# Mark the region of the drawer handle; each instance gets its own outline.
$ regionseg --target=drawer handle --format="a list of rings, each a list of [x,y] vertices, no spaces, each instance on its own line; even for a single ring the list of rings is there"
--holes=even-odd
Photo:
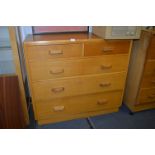
[[[155,98],[155,94],[151,94],[153,95],[149,95],[148,98],[151,99]]]
[[[57,88],[52,88],[52,92],[57,93],[63,92],[65,89],[64,87],[59,87]]]
[[[108,87],[112,84],[109,82],[105,82],[107,83],[100,83],[100,87]]]
[[[53,107],[54,111],[58,112],[59,111],[63,111],[64,110],[64,106],[57,106]]]
[[[106,47],[104,48],[103,48],[102,52],[111,52],[115,49],[111,47]]]
[[[52,74],[59,74],[64,73],[64,69],[60,69],[56,70],[51,70],[49,71],[51,75]]]
[[[59,55],[63,54],[63,51],[61,50],[55,50],[51,51],[50,49],[49,54],[50,55]]]
[[[108,103],[108,100],[104,99],[106,100],[101,100],[97,101],[97,104],[100,105],[104,105]]]
[[[104,69],[102,70],[107,69],[111,69],[112,67],[112,65],[110,64],[108,65],[101,65],[101,69]]]
[[[155,80],[154,80],[152,81],[150,82],[154,84],[155,84]]]

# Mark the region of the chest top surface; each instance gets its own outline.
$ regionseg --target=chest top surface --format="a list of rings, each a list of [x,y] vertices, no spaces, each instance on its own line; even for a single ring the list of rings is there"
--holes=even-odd
[[[92,41],[94,42],[96,41],[109,43],[107,42],[120,42],[122,43],[132,41],[130,40],[117,39],[113,40],[105,40],[91,33],[58,33],[56,34],[49,34],[33,35],[28,35],[25,40],[24,43],[24,44],[29,46],[38,45],[46,45],[50,44],[65,43],[77,43],[88,42]]]
[[[25,40],[24,43],[24,44],[29,45],[35,45],[42,44],[40,45],[46,44],[50,44],[58,42],[61,43],[73,43],[88,41],[102,40],[102,39],[93,34],[89,33],[59,33],[55,34],[50,34],[34,35],[28,35]]]

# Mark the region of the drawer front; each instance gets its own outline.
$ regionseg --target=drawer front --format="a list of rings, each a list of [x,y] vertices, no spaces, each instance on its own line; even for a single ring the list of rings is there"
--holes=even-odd
[[[102,92],[114,90],[122,90],[124,87],[125,80],[126,74],[125,72],[120,72],[122,73],[108,74],[98,75],[78,77],[62,79],[52,80],[41,82],[37,82],[32,84],[33,91],[35,99],[36,101],[51,99],[56,98],[69,96],[73,96],[85,94],[97,93]]]
[[[148,50],[148,58],[151,59],[155,59],[155,37],[154,35],[150,43]]]
[[[121,54],[128,53],[130,48],[130,41],[128,40],[102,40],[100,41],[88,42],[84,43],[84,55],[87,56],[106,55],[111,54]]]
[[[139,103],[141,104],[142,103],[146,103],[155,102],[155,88],[150,88],[152,89],[141,89],[139,97]]]
[[[55,99],[48,101],[43,102],[39,102],[36,104],[37,110],[38,115],[39,119],[44,119],[50,117],[62,117],[65,115],[71,115],[81,113],[89,112],[93,111],[97,111],[106,109],[118,107],[121,105],[122,101],[122,93],[121,91],[117,91],[115,92],[111,92],[102,94],[102,93],[90,95],[85,95],[73,97],[69,97],[57,99]]]
[[[95,74],[102,73],[119,72],[127,70],[128,60],[128,55],[119,55],[115,56],[107,56],[91,58],[78,59],[74,60],[59,61],[45,62],[47,61],[40,62],[38,61],[34,62],[34,61],[29,63],[30,67],[30,71],[32,80],[34,81],[41,80],[52,79],[56,78],[74,76],[78,75]]]
[[[28,51],[26,52],[27,56],[28,61],[29,60],[38,59],[45,59],[58,58],[75,57],[79,57],[83,55],[83,45],[81,44],[60,44],[62,45],[58,44],[60,45],[55,45],[39,46],[30,46],[28,47]]]
[[[140,87],[144,88],[148,88],[155,87],[155,61],[153,60],[148,60],[146,63],[144,71],[144,74],[142,80],[142,86]]]
[[[144,71],[144,76],[155,76],[155,60],[148,60],[146,63]]]
[[[141,87],[144,88],[148,88],[155,87],[155,76],[145,76],[144,78],[143,76],[142,85]]]

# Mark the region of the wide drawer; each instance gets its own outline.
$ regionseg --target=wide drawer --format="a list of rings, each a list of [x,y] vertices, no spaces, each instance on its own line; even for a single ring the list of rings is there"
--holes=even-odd
[[[87,56],[106,55],[109,54],[121,54],[128,53],[130,48],[130,45],[131,41],[129,40],[100,40],[102,41],[86,42],[84,44],[84,55]]]
[[[83,55],[83,44],[58,44],[56,45],[43,45],[37,46],[39,45],[35,46],[28,46],[26,52],[27,58],[28,60],[39,59],[39,60],[42,59],[60,58],[71,57],[79,57]]]
[[[122,93],[121,91],[118,91],[114,92],[110,92],[102,94],[103,93],[88,95],[84,95],[80,96],[63,98],[50,100],[51,101],[37,102],[36,105],[38,117],[40,119],[45,119],[49,117],[62,117],[65,115],[69,115],[88,112],[95,111],[97,111],[106,109],[118,107],[121,105],[122,101]]]
[[[122,55],[112,56],[107,55],[109,56],[104,56],[91,58],[87,58],[70,60],[62,61],[44,61],[42,62],[38,61],[34,62],[34,61],[29,63],[30,67],[30,72],[32,81],[43,80],[56,78],[74,76],[78,75],[95,74],[104,73],[127,71],[128,59],[128,55]]]
[[[142,103],[146,103],[155,102],[155,88],[152,88],[148,89],[141,89],[139,96],[139,100],[138,100],[140,104]]]
[[[124,87],[126,72],[122,72],[120,73],[108,74],[98,75],[86,76],[82,76],[71,78],[58,79],[45,81],[41,82],[37,82],[32,84],[33,93],[35,98],[35,100],[44,100],[56,98],[69,96],[73,96],[85,94],[97,93],[102,92],[114,90],[122,90]]]

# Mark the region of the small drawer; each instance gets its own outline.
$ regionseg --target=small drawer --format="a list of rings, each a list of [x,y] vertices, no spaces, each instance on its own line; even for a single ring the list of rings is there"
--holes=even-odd
[[[63,98],[50,100],[51,101],[37,102],[36,105],[37,111],[39,119],[44,119],[52,117],[62,117],[65,115],[72,115],[77,114],[94,111],[98,111],[106,109],[119,107],[121,105],[122,97],[122,91],[118,91],[114,92],[110,92],[102,94],[103,93],[88,95],[84,95],[80,96],[70,97]]]
[[[153,37],[148,48],[148,59],[155,59],[155,36],[153,36]]]
[[[146,63],[144,71],[144,76],[147,76],[145,77],[150,76],[155,76],[155,60],[148,60]]]
[[[84,55],[87,56],[106,55],[111,54],[121,54],[128,53],[130,48],[130,45],[131,41],[129,40],[101,40],[99,41],[89,42],[85,42],[84,45]]]
[[[155,60],[148,60],[145,65],[144,72],[142,80],[142,84],[141,87],[144,88],[148,88],[155,87]]]
[[[32,84],[33,93],[34,93],[35,100],[39,101],[41,100],[45,100],[62,97],[73,96],[86,94],[97,93],[114,90],[122,90],[124,87],[126,72],[119,72],[121,73],[106,74],[98,75],[86,76],[82,76],[70,78],[59,79],[44,81],[40,82],[36,82]]]
[[[139,104],[146,103],[155,102],[155,88],[151,88],[149,89],[141,89],[139,96]]]
[[[27,57],[28,60],[39,59],[39,60],[42,59],[60,58],[73,57],[81,57],[83,54],[83,45],[81,44],[59,44],[57,45],[49,45],[45,46],[47,45],[35,46],[28,46],[28,50],[26,51]]]
[[[155,87],[155,76],[145,76],[144,78],[143,76],[142,84],[141,88],[148,88]]]
[[[31,77],[32,81],[44,80],[57,78],[73,76],[79,75],[94,74],[108,73],[115,72],[127,71],[128,60],[128,56],[127,54],[125,55],[121,55],[117,56],[109,55],[91,58],[86,58],[70,60],[60,61],[62,60],[52,61],[45,61],[40,63],[39,61],[35,61],[29,62]]]

